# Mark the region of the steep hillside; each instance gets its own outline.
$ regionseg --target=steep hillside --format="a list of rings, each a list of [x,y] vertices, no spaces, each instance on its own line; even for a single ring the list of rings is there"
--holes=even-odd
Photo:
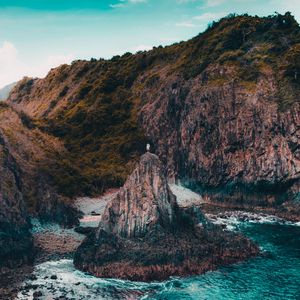
[[[65,224],[76,223],[76,214],[70,206],[70,199],[60,196],[57,192],[55,188],[49,185],[47,175],[43,170],[43,166],[51,164],[52,161],[56,161],[60,155],[67,155],[67,151],[64,148],[63,144],[56,138],[40,131],[30,121],[24,114],[18,113],[12,109],[5,103],[0,103],[0,140],[4,146],[0,153],[7,153],[11,160],[15,162],[15,167],[10,168],[18,174],[16,181],[18,184],[18,191],[22,196],[22,202],[27,215],[31,215]],[[6,180],[6,174],[0,174],[0,180]],[[8,193],[12,193],[17,197],[16,193],[8,189],[11,184],[7,185]],[[6,195],[5,191],[0,195]]]
[[[3,137],[0,132],[0,272],[4,266],[5,267],[17,266],[32,260],[32,251],[33,245],[31,236],[29,230],[29,225],[27,221],[27,216],[22,191],[21,171],[14,158],[10,155]]]
[[[61,193],[71,196],[82,193],[94,193],[103,191],[107,187],[122,184],[132,168],[132,163],[140,153],[144,151],[145,142],[150,141],[159,156],[168,167],[169,177],[181,180],[208,195],[210,200],[221,200],[237,202],[248,205],[280,205],[288,199],[294,201],[289,208],[297,209],[299,186],[300,162],[299,145],[300,29],[294,18],[289,13],[262,18],[247,16],[229,16],[211,25],[205,32],[190,40],[164,48],[160,47],[134,55],[127,53],[109,60],[75,61],[71,66],[65,65],[51,71],[45,79],[23,79],[11,93],[8,102],[18,111],[23,111],[40,130],[61,139],[69,153],[44,165],[43,169],[54,185]]]

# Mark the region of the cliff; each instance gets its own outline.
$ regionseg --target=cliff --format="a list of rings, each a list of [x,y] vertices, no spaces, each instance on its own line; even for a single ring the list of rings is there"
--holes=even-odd
[[[22,111],[41,131],[58,138],[64,144],[67,151],[54,160],[45,163],[44,170],[59,193],[69,196],[98,193],[109,187],[122,185],[142,152],[146,142],[150,142],[158,155],[167,166],[168,176],[200,191],[207,200],[246,206],[273,206],[288,212],[299,213],[299,104],[300,78],[299,74],[300,28],[294,18],[289,13],[262,18],[247,16],[229,16],[213,24],[203,33],[188,41],[135,54],[127,53],[109,60],[76,61],[52,70],[45,79],[24,79],[13,89],[8,101],[17,111]]]
[[[208,68],[204,74],[190,81],[184,81],[181,76],[170,78],[164,77],[157,81],[155,90],[144,90],[142,96],[145,102],[140,114],[140,121],[147,135],[152,141],[163,160],[167,164],[169,176],[179,179],[185,184],[197,189],[210,200],[217,200],[252,205],[279,205],[288,199],[296,199],[299,188],[300,164],[299,140],[300,136],[299,128],[300,124],[299,103],[293,103],[287,111],[280,111],[275,101],[278,96],[275,74],[271,72],[261,75],[251,89],[244,87],[242,83],[236,81],[230,77],[230,69],[222,67],[218,69]],[[227,81],[217,85],[210,82],[210,78],[214,73],[222,71]]]
[[[195,207],[185,211],[180,209],[176,202],[176,198],[169,189],[162,165],[157,156],[147,153],[142,156],[139,164],[130,176],[115,198],[107,205],[101,219],[98,229],[90,234],[77,250],[74,259],[74,263],[76,267],[100,277],[109,277],[136,280],[163,280],[171,276],[198,274],[214,269],[218,266],[236,262],[258,254],[258,248],[248,240],[242,236],[222,231],[222,229],[209,223],[199,209]]]

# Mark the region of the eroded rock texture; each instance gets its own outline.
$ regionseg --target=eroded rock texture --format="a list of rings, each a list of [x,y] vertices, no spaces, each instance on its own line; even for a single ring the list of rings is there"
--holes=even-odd
[[[184,81],[180,76],[162,77],[156,82],[155,87],[145,91],[142,96],[144,104],[140,114],[140,121],[147,134],[156,146],[157,152],[167,166],[169,176],[179,179],[187,184],[196,186],[203,193],[209,195],[208,199],[219,200],[229,203],[238,202],[250,205],[276,205],[292,199],[296,200],[299,189],[300,165],[299,147],[300,133],[300,114],[299,103],[295,103],[287,111],[280,111],[276,102],[278,95],[278,87],[273,73],[260,77],[255,85],[246,88],[243,84],[233,81],[217,85],[212,83],[210,77],[214,78],[219,72],[225,78],[233,77],[229,68],[220,68],[214,69],[208,69],[205,73],[190,81]]]
[[[176,224],[178,218],[177,213],[178,209],[175,197],[169,189],[166,178],[163,173],[164,172],[159,158],[155,155],[147,152],[141,159],[140,163],[126,182],[117,195],[107,206],[102,216],[102,226],[108,232],[119,235],[123,237],[138,237],[143,236],[154,227],[161,228],[170,228]]]
[[[240,261],[258,253],[257,247],[244,237],[228,232],[224,232],[219,228],[209,223],[199,209],[195,207],[184,211],[178,207],[175,197],[169,189],[162,165],[157,156],[146,152],[139,164],[116,197],[107,205],[98,229],[89,235],[77,250],[74,259],[74,263],[76,267],[100,277],[110,277],[134,280],[163,280],[171,276],[197,274],[214,269],[218,266]]]

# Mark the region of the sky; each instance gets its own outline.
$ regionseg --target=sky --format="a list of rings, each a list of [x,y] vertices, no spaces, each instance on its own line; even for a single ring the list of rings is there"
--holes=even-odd
[[[44,77],[50,69],[64,63],[69,63],[76,59],[108,58],[128,51],[134,53],[140,50],[149,50],[154,46],[167,45],[184,40],[187,40],[205,30],[210,22],[217,20],[230,13],[248,13],[252,15],[266,16],[276,12],[283,13],[290,10],[300,23],[300,0],[0,0],[0,88],[18,80],[25,76],[38,77]]]

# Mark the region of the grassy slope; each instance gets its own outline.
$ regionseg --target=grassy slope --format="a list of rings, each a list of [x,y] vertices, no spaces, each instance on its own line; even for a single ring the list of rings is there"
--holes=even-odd
[[[25,111],[32,118],[32,122],[42,130],[62,139],[69,153],[58,153],[53,161],[41,164],[41,169],[50,176],[61,193],[70,196],[101,192],[107,187],[121,185],[132,168],[132,163],[143,152],[147,140],[138,124],[138,111],[143,102],[139,92],[157,80],[161,72],[169,74],[180,74],[186,81],[200,74],[205,74],[206,69],[211,66],[232,68],[230,79],[219,72],[207,76],[212,85],[221,84],[229,80],[236,80],[244,84],[245,88],[251,89],[261,73],[273,72],[277,77],[278,95],[275,99],[280,110],[286,110],[296,100],[300,90],[300,27],[290,14],[262,18],[246,16],[230,16],[212,24],[205,32],[187,42],[182,42],[165,48],[159,47],[147,52],[142,52],[135,55],[128,53],[109,60],[76,61],[70,66],[65,65],[51,71],[45,79],[38,80],[24,79],[14,90],[9,100],[17,109]]]

